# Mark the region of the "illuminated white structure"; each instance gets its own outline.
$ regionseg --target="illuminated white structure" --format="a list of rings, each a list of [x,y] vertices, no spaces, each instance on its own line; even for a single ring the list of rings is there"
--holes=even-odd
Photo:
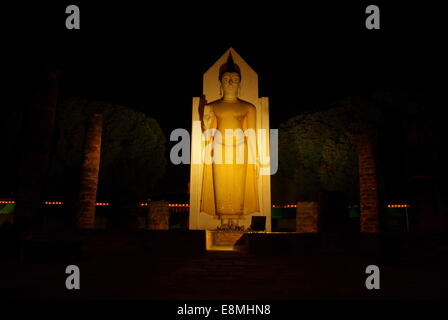
[[[256,116],[257,146],[259,173],[256,178],[257,204],[258,211],[237,217],[239,225],[248,228],[251,222],[251,216],[266,216],[266,230],[271,231],[271,206],[269,148],[269,106],[267,97],[260,98],[258,94],[258,76],[255,72],[240,56],[234,49],[230,47],[203,76],[203,94],[207,104],[222,98],[220,76],[220,69],[229,61],[229,54],[233,58],[233,62],[239,69],[241,80],[238,98],[254,106]],[[207,192],[203,185],[205,176],[204,161],[206,154],[202,128],[203,118],[200,111],[201,98],[194,96],[192,111],[191,159],[190,194],[190,208],[189,229],[210,230],[215,229],[222,224],[221,216],[211,210],[201,210],[201,201],[206,197],[215,196],[214,191]]]

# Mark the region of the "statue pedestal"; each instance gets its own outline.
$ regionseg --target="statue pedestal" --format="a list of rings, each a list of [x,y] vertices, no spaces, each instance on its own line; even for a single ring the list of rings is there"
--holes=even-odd
[[[239,231],[224,231],[206,230],[206,251],[239,251],[243,244],[239,243],[245,232]]]

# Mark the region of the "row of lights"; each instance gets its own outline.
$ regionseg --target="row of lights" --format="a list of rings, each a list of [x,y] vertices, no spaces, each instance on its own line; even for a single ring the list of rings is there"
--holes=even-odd
[[[65,203],[61,201],[45,201],[44,204],[47,205],[62,205]],[[0,200],[0,204],[15,204],[15,201],[13,200]],[[98,202],[97,201],[96,206],[109,206],[110,204],[111,203],[103,202]]]
[[[187,204],[169,204],[169,207],[188,207],[191,205]]]
[[[45,201],[44,204],[47,205],[62,205],[65,203],[61,201]],[[188,207],[191,205],[187,204],[169,204],[169,207]],[[13,200],[0,200],[0,204],[15,204],[15,201]],[[104,202],[98,202],[97,201],[96,206],[110,206],[110,203]],[[140,203],[139,205],[142,207],[148,206],[148,203]]]
[[[63,205],[63,202],[57,201],[45,201],[44,204],[47,205]]]
[[[187,204],[169,204],[169,207],[188,207],[191,205]],[[139,206],[144,207],[148,206],[148,203],[144,202],[146,203],[140,203]]]
[[[386,206],[389,208],[407,208],[411,206],[407,204],[406,204],[390,204]],[[297,208],[297,205],[273,205],[272,208]],[[356,208],[359,206],[349,206],[349,208]]]
[[[169,204],[169,207],[190,207],[190,205],[188,204]],[[139,206],[144,207],[148,206],[148,203],[140,203]]]
[[[389,208],[407,208],[411,206],[407,204],[406,204],[390,204],[386,206]],[[47,205],[62,205],[65,203],[61,201],[45,201],[44,204]],[[298,206],[296,205],[272,205],[272,208],[295,208]],[[177,207],[175,208],[184,207],[188,207],[191,205],[187,204],[169,204],[169,207]],[[13,204],[16,202],[13,200],[0,200],[0,204]],[[110,203],[106,202],[98,202],[97,201],[96,206],[110,206]],[[149,204],[145,202],[146,203],[142,203],[138,204],[142,207],[146,207]],[[352,207],[351,205],[350,208]]]
[[[15,202],[16,201],[10,200],[0,200],[0,204],[14,204]]]
[[[296,205],[272,205],[272,208],[295,208],[298,206]]]
[[[96,203],[96,206],[109,206],[110,204],[106,202],[100,202]]]

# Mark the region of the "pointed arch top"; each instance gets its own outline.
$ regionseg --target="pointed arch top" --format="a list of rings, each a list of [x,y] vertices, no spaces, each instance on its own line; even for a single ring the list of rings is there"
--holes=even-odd
[[[259,97],[258,88],[258,75],[240,55],[231,47],[203,74],[203,93],[209,103],[220,98],[219,68],[224,64],[225,64],[228,58],[229,54],[231,54],[234,62],[240,69],[242,81],[241,81],[240,98],[257,106]]]

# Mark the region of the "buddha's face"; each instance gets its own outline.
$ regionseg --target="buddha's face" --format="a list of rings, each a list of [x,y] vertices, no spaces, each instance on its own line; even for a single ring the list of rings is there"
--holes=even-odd
[[[236,96],[238,92],[238,89],[240,85],[240,76],[235,72],[225,72],[222,76],[221,80],[221,84],[223,91],[225,95],[231,95]]]

